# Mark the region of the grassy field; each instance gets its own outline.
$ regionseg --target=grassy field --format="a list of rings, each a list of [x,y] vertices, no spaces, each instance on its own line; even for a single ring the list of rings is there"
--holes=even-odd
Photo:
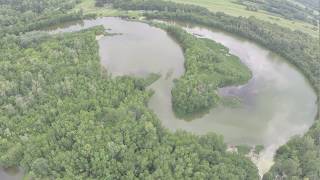
[[[237,0],[169,0],[171,1],[179,3],[185,3],[197,5],[205,7],[214,12],[218,12],[219,11],[234,16],[241,16],[245,17],[254,16],[259,19],[280,25],[295,30],[299,30],[303,32],[307,33],[315,37],[319,37],[319,30],[313,30],[314,26],[311,25],[311,24],[299,21],[293,21],[289,20],[279,17],[268,14],[268,12],[262,11],[255,12],[246,10],[245,6],[234,3]]]
[[[205,7],[214,12],[220,11],[233,16],[243,16],[245,17],[254,16],[259,19],[278,24],[282,26],[287,27],[294,30],[296,29],[309,34],[315,37],[319,37],[319,30],[313,30],[314,26],[310,24],[296,21],[292,21],[279,17],[268,14],[268,12],[261,11],[255,12],[245,10],[245,6],[234,3],[235,0],[170,0],[178,3],[187,3],[201,6]],[[141,15],[139,12],[131,11],[128,12],[116,10],[109,7],[105,7],[101,8],[95,7],[95,0],[82,0],[82,2],[76,6],[74,10],[78,10],[82,9],[85,14],[96,13],[100,16],[121,16],[125,15],[133,17],[138,17]]]

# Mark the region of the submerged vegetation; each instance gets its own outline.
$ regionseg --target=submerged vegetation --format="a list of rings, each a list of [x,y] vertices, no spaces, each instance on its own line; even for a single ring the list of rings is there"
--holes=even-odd
[[[180,44],[184,52],[185,60],[185,67],[186,71],[184,75],[175,81],[175,85],[172,91],[172,97],[173,109],[179,117],[187,118],[207,111],[221,101],[217,93],[217,89],[225,86],[242,84],[246,82],[251,78],[251,74],[248,68],[240,62],[238,58],[230,54],[228,49],[221,45],[209,39],[197,38],[178,27],[167,25],[159,25],[164,29]]]

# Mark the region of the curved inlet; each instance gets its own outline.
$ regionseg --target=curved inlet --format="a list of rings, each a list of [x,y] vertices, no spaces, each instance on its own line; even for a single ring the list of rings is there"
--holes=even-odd
[[[207,123],[215,124],[216,132],[223,134],[227,142],[236,144],[240,143],[247,144],[261,144],[265,146],[265,149],[259,157],[253,159],[262,174],[268,171],[272,164],[273,156],[278,148],[289,140],[293,135],[300,135],[306,132],[312,125],[317,113],[317,98],[316,94],[309,83],[301,73],[284,59],[260,46],[242,38],[223,32],[215,30],[211,30],[201,27],[187,27],[186,30],[191,33],[199,35],[203,38],[211,39],[222,44],[230,49],[230,53],[239,57],[241,61],[249,67],[253,74],[253,78],[246,85],[235,87],[228,87],[220,89],[220,93],[225,96],[234,96],[240,98],[243,103],[241,107],[232,109],[223,107],[212,110],[209,115],[203,118]]]
[[[226,143],[233,145],[241,144],[258,145],[264,145],[265,149],[259,157],[253,160],[257,165],[261,174],[267,171],[272,164],[273,155],[278,147],[286,142],[294,135],[305,133],[312,124],[317,111],[316,95],[309,83],[299,71],[277,55],[254,43],[223,32],[197,27],[185,28],[190,32],[219,42],[230,49],[230,53],[240,57],[241,61],[247,65],[253,73],[253,78],[248,84],[237,87],[228,87],[220,89],[220,93],[225,96],[236,96],[242,100],[242,104],[236,108],[222,106],[212,109],[209,113],[198,119],[191,121],[186,121],[176,118],[171,108],[171,90],[174,84],[173,80],[180,77],[184,72],[184,60],[182,51],[177,43],[161,30],[143,23],[126,21],[118,18],[101,18],[94,20],[86,20],[81,24],[73,25],[66,28],[55,29],[52,33],[76,31],[98,25],[104,25],[109,33],[120,33],[120,35],[102,37],[99,41],[101,61],[108,71],[116,76],[123,75],[133,75],[142,77],[151,73],[158,73],[163,76],[150,86],[155,93],[150,100],[149,106],[161,120],[163,126],[173,131],[180,129],[197,134],[202,134],[213,132],[224,135]]]
[[[265,148],[259,157],[251,157],[259,169],[261,175],[268,171],[273,163],[273,157],[277,149],[284,144],[293,136],[305,133],[313,123],[317,112],[316,95],[308,81],[304,77],[297,69],[288,63],[284,59],[260,46],[247,40],[238,37],[224,32],[198,27],[187,27],[186,30],[200,38],[208,38],[220,43],[230,49],[230,53],[239,57],[241,61],[247,65],[253,73],[253,77],[246,85],[234,87],[227,87],[219,90],[220,94],[224,96],[230,96],[239,98],[242,102],[241,106],[234,108],[221,106],[210,111],[210,113],[198,119],[189,122],[177,119],[174,115],[171,108],[171,103],[170,88],[164,88],[164,82],[160,80],[150,87],[156,91],[149,104],[161,120],[164,126],[172,130],[183,129],[198,134],[204,134],[209,132],[213,132],[224,135],[225,141],[231,145],[245,144],[254,145],[264,145]]]

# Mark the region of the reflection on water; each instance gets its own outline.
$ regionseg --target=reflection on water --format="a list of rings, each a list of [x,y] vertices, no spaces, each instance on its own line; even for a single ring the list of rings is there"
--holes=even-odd
[[[241,108],[231,109],[225,108],[212,110],[210,114],[205,117],[206,121],[216,127],[220,125],[220,128],[216,128],[214,132],[221,132],[225,137],[226,141],[231,143],[262,144],[266,147],[261,156],[256,162],[262,173],[266,172],[271,165],[273,156],[276,150],[292,136],[298,134],[302,134],[307,131],[312,124],[317,112],[316,95],[309,83],[298,70],[277,55],[253,43],[226,33],[198,27],[185,28],[188,32],[199,34],[203,37],[215,40],[220,43],[229,48],[231,53],[239,57],[252,71],[253,77],[248,84],[242,86],[221,88],[220,92],[224,95],[236,96],[244,100],[244,104]],[[235,127],[230,131],[229,127]]]
[[[247,144],[252,145],[261,144],[266,147],[257,163],[262,173],[266,171],[272,162],[272,158],[277,148],[292,136],[306,132],[313,122],[316,112],[316,95],[301,73],[277,55],[251,42],[224,32],[195,27],[186,28],[186,30],[201,37],[212,39],[229,48],[231,53],[239,57],[252,71],[253,77],[247,85],[219,89],[220,93],[238,97],[242,99],[243,105],[239,107],[217,107],[201,118],[191,121],[186,121],[176,118],[171,107],[171,90],[173,86],[173,79],[177,78],[183,74],[183,56],[179,46],[172,41],[163,31],[142,23],[125,21],[117,18],[101,18],[96,20],[84,21],[83,25],[73,26],[61,31],[67,31],[99,25],[111,28],[113,33],[122,33],[122,36],[103,37],[99,42],[102,63],[112,74],[117,75],[131,74],[139,76],[150,73],[159,73],[163,76],[148,88],[156,91],[149,103],[149,107],[157,114],[164,126],[172,130],[183,129],[198,134],[204,134],[208,132],[214,132],[224,135],[226,141],[230,144]]]
[[[50,32],[52,33],[76,31],[98,25],[104,25],[109,33],[121,33],[122,35],[103,37],[99,39],[101,62],[113,75],[127,75],[144,76],[151,73],[159,73],[163,76],[148,88],[155,90],[148,106],[157,114],[164,127],[174,130],[181,129],[198,134],[204,134],[208,132],[215,132],[224,136],[227,143],[234,144],[264,145],[265,149],[256,161],[261,173],[266,172],[272,163],[272,158],[277,148],[284,143],[292,136],[306,132],[313,122],[317,110],[316,99],[316,94],[301,73],[278,56],[253,43],[223,32],[197,27],[185,28],[190,32],[216,41],[229,48],[231,53],[239,57],[253,72],[253,77],[247,85],[223,88],[218,91],[224,95],[237,96],[243,100],[243,105],[235,108],[221,106],[211,110],[207,115],[192,121],[184,121],[175,117],[171,106],[171,90],[173,86],[173,80],[184,73],[182,50],[164,31],[139,22],[131,22],[115,18],[100,18],[95,20],[87,20],[82,23]]]
[[[23,176],[23,171],[17,168],[1,168],[0,166],[0,180],[21,180]]]

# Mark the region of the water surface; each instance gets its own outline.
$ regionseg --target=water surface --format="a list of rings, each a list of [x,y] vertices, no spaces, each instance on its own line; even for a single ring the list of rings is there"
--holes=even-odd
[[[187,31],[216,41],[229,48],[231,53],[239,57],[251,70],[254,76],[246,85],[235,87],[220,88],[220,93],[226,96],[235,96],[243,100],[241,106],[235,108],[221,106],[214,109],[202,117],[191,121],[187,121],[176,118],[172,110],[171,97],[171,90],[173,86],[173,80],[180,77],[184,72],[184,60],[182,51],[178,44],[173,40],[162,30],[143,23],[127,21],[116,18],[101,18],[94,20],[86,20],[82,23],[53,31],[51,33],[76,31],[98,25],[104,25],[109,33],[121,33],[121,35],[103,37],[99,40],[101,61],[104,67],[115,76],[124,75],[131,75],[143,77],[151,73],[158,73],[163,76],[150,86],[155,92],[149,102],[149,106],[161,120],[163,126],[173,131],[180,129],[197,134],[202,134],[213,132],[224,135],[226,143],[234,145],[238,144],[263,145],[267,147],[255,161],[261,173],[266,172],[271,165],[273,156],[277,148],[288,141],[288,139],[294,135],[305,133],[312,124],[317,111],[316,95],[309,83],[299,71],[277,55],[256,44],[233,35],[219,31],[198,27],[186,27]],[[0,178],[5,177],[0,170]]]
[[[23,176],[23,171],[17,168],[7,168],[5,169],[0,167],[0,180],[21,180]]]
[[[310,84],[298,70],[281,57],[252,42],[224,32],[200,27],[189,27],[185,29],[191,33],[201,35],[201,38],[208,38],[220,43],[229,48],[231,53],[239,57],[241,61],[249,67],[253,74],[253,78],[246,84],[241,86],[224,88],[220,90],[220,94],[239,97],[243,103],[239,108],[232,108],[220,107],[212,110],[209,114],[202,118],[191,123],[178,123],[187,129],[194,132],[199,133],[207,132],[214,129],[214,132],[223,134],[227,142],[233,144],[249,144],[253,145],[261,144],[266,147],[259,158],[255,160],[261,174],[265,173],[271,166],[274,153],[281,145],[286,143],[290,137],[305,133],[313,123],[317,112],[316,95]]]
[[[208,38],[220,43],[230,49],[230,53],[239,57],[241,61],[249,67],[253,74],[253,78],[246,84],[242,86],[224,88],[219,90],[222,95],[235,96],[242,100],[242,105],[236,108],[221,106],[211,110],[208,114],[191,122],[176,118],[172,110],[171,97],[171,90],[173,86],[173,80],[181,76],[184,72],[182,51],[176,43],[163,31],[143,23],[126,21],[118,18],[99,18],[101,19],[85,21],[83,24],[56,31],[73,31],[98,25],[103,25],[113,33],[122,33],[121,36],[104,37],[99,41],[100,47],[101,63],[114,75],[128,75],[143,76],[149,73],[159,73],[163,76],[148,88],[155,90],[148,106],[155,112],[165,127],[174,131],[180,129],[199,134],[211,132],[222,134],[228,144],[237,145],[237,144],[262,145],[266,147],[261,156],[256,162],[261,172],[265,172],[271,165],[273,156],[277,148],[288,141],[293,135],[302,134],[307,131],[314,121],[317,109],[316,100],[316,95],[309,83],[299,71],[279,56],[252,42],[224,32],[198,27],[190,27],[184,28],[190,33],[199,35],[203,38]]]

